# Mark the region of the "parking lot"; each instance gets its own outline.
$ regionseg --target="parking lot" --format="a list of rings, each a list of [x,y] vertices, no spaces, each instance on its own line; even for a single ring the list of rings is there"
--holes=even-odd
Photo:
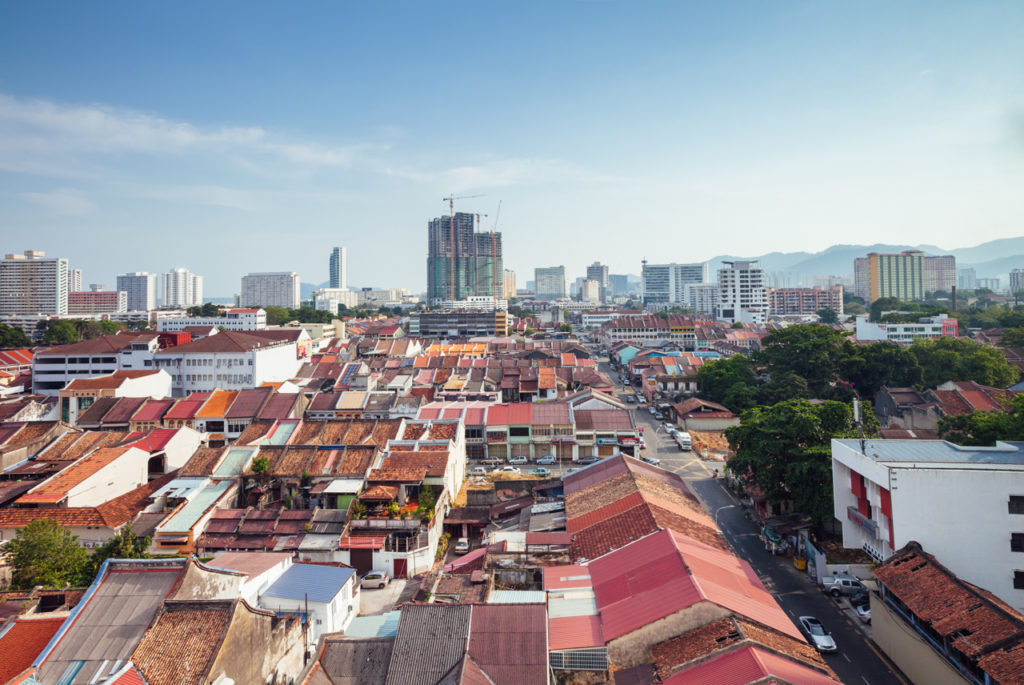
[[[408,584],[405,579],[396,579],[383,589],[360,589],[360,616],[377,615],[389,612],[401,601],[408,601],[412,598],[402,598]]]

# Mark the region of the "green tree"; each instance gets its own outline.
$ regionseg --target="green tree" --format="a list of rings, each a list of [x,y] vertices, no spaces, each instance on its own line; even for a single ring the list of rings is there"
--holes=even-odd
[[[699,387],[715,401],[724,405],[734,411],[741,411],[756,404],[756,379],[750,359],[743,355],[735,355],[731,357],[710,361],[699,367],[697,375]],[[748,389],[753,393],[753,402],[749,395],[738,389],[740,387]],[[728,399],[731,392],[732,398]]]
[[[822,324],[832,324],[837,323],[839,318],[837,313],[832,308],[824,308],[817,311],[818,318]]]
[[[909,348],[910,353],[916,360],[921,369],[922,376],[921,383],[923,387],[933,388],[947,381],[974,381],[980,384],[995,387],[1004,388],[1018,381],[1019,371],[1010,364],[1004,354],[994,347],[980,344],[965,338],[940,337],[931,339],[918,339]]]
[[[97,573],[103,562],[109,559],[140,559],[149,558],[148,549],[151,541],[150,537],[139,537],[131,528],[126,526],[118,534],[102,545],[94,549],[89,559],[89,567],[93,576]]]
[[[779,374],[792,374],[803,378],[811,395],[815,397],[825,397],[831,394],[834,383],[840,378],[843,360],[850,354],[851,345],[845,332],[816,324],[804,324],[791,326],[771,333],[763,338],[760,351],[755,356],[754,362],[765,367],[768,374],[773,377]]]
[[[21,328],[0,324],[0,347],[6,348],[9,347],[26,347],[32,343]]]
[[[1005,412],[987,412],[975,411],[969,414],[946,416],[939,421],[938,430],[941,437],[957,444],[973,446],[994,446],[997,441],[1024,441],[1024,395],[1016,395]]]
[[[915,357],[907,349],[889,341],[883,341],[865,345],[851,345],[848,349],[849,354],[843,359],[840,368],[841,375],[852,384],[853,389],[863,398],[870,399],[884,386],[899,387],[920,386],[922,382],[921,369]]]
[[[78,544],[78,537],[51,519],[37,519],[16,533],[15,539],[8,542],[4,550],[12,570],[12,587],[16,589],[27,589],[37,586],[61,588],[80,582],[89,565],[89,555],[87,550]]]
[[[73,323],[69,320],[57,319],[52,319],[46,322],[46,328],[41,339],[43,343],[49,345],[61,345],[74,343],[79,341],[79,335]]]
[[[264,308],[267,316],[267,324],[274,326],[286,324],[293,319],[289,310],[283,307],[269,306]]]
[[[1024,347],[1024,327],[1007,328],[998,342],[999,347],[1012,348]]]

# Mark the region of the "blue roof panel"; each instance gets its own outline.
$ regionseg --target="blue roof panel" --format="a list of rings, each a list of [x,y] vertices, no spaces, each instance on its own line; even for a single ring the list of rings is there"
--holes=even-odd
[[[295,563],[274,583],[262,595],[270,597],[303,600],[308,596],[310,602],[329,603],[341,590],[344,585],[355,573],[355,569],[320,565]]]

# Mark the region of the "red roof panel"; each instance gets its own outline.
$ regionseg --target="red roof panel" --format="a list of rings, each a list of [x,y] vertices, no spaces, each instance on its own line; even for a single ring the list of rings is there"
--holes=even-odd
[[[601,627],[601,620],[599,616],[593,615],[586,615],[582,616],[560,617],[548,619],[548,634],[549,650],[578,649],[582,648],[603,647],[605,643]]]
[[[835,685],[836,681],[821,672],[757,647],[748,646],[725,654],[674,674],[664,681],[666,685],[680,685],[696,683],[714,683],[718,685],[741,685],[773,676],[785,682],[803,685]]]

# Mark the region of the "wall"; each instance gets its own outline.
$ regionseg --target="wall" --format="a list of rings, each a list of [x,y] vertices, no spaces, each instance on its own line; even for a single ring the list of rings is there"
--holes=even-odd
[[[291,682],[303,669],[304,638],[301,622],[295,618],[277,618],[257,609],[252,609],[242,601],[235,604],[234,616],[208,675],[208,682],[213,682],[221,675],[231,678],[237,685],[272,682]],[[310,649],[315,648],[315,642],[309,640]]]
[[[942,683],[946,685],[970,683],[953,667],[922,637],[898,614],[888,607],[881,598],[872,593],[870,598],[872,625],[872,639],[913,683]]]
[[[192,561],[188,565],[180,583],[173,596],[174,600],[203,600],[234,599],[240,596],[240,589],[247,578],[243,574],[235,572],[209,570],[198,566],[196,562]]]
[[[273,347],[256,350],[253,365],[254,386],[258,386],[265,382],[283,381],[293,377],[300,367],[302,362],[297,358],[297,349],[294,342]]]
[[[148,465],[149,453],[134,447],[128,448],[125,452],[71,489],[68,494],[67,507],[94,507],[104,503],[146,483],[148,479]]]
[[[638,629],[608,643],[608,660],[619,669],[628,668],[644,663],[649,663],[651,659],[650,650],[653,645],[729,615],[728,610],[709,602],[700,602],[685,609],[645,625]]]

